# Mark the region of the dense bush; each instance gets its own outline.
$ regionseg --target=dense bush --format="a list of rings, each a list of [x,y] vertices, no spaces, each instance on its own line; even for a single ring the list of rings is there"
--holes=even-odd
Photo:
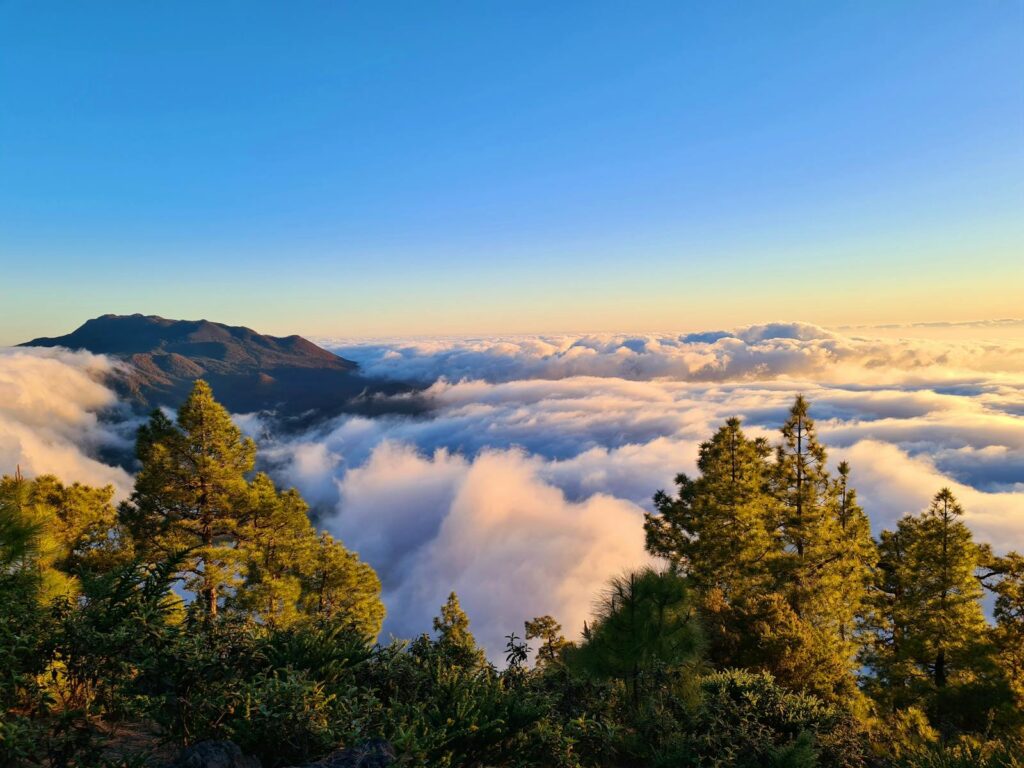
[[[705,766],[731,765],[744,768],[765,765],[816,765],[842,767],[861,765],[862,757],[856,724],[851,715],[808,694],[793,693],[777,685],[770,674],[730,670],[704,676],[701,681],[701,700],[688,729],[687,748],[692,750],[691,764]]]

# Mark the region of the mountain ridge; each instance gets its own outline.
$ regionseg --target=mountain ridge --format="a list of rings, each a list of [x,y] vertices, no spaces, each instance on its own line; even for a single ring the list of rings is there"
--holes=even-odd
[[[139,406],[178,406],[196,379],[207,379],[219,400],[233,412],[272,411],[287,418],[308,421],[345,412],[409,410],[408,404],[382,405],[382,396],[411,392],[412,388],[404,383],[368,378],[360,374],[358,364],[335,354],[298,335],[279,337],[261,334],[246,326],[232,326],[208,320],[176,320],[138,313],[130,315],[107,314],[86,321],[71,333],[55,337],[41,337],[18,345],[24,347],[65,347],[109,355],[127,363],[127,370],[113,373],[115,388]]]

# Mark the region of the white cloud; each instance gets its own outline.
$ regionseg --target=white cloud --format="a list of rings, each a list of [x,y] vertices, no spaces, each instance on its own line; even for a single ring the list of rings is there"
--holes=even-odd
[[[879,382],[954,381],[973,374],[1024,373],[1024,346],[1017,326],[1008,323],[997,327],[1017,333],[1014,338],[996,341],[965,338],[954,341],[924,338],[884,338],[844,335],[806,323],[774,323],[724,331],[683,334],[627,335],[623,334],[523,336],[495,338],[461,338],[402,340],[378,342],[323,338],[319,342],[360,363],[371,374],[431,382],[443,377],[455,381],[466,378],[497,382],[525,379],[560,379],[578,376],[615,377],[634,380],[665,378],[688,381],[726,381],[775,378],[785,376],[852,381],[855,371],[861,384]],[[968,332],[989,326],[967,326]]]
[[[115,424],[101,422],[99,413],[118,407],[116,395],[101,382],[113,367],[107,358],[85,352],[72,352],[58,348],[42,349],[2,348],[0,352],[0,472],[12,473],[18,465],[26,475],[53,473],[65,480],[100,485],[113,484],[121,495],[131,487],[131,478],[124,470],[109,465],[95,457],[105,448],[125,446],[125,437]]]
[[[918,512],[926,507],[937,490],[945,486],[950,487],[965,509],[965,519],[979,539],[992,544],[999,551],[1014,549],[1024,552],[1024,483],[1015,491],[987,492],[954,480],[939,470],[927,456],[912,457],[895,445],[871,440],[861,440],[845,450],[836,452],[857,468],[859,494],[862,505],[871,510],[876,527],[890,527],[904,514]]]
[[[383,571],[392,616],[387,627],[401,634],[424,630],[450,587],[456,589],[479,624],[486,627],[492,653],[504,634],[530,615],[551,612],[576,631],[595,591],[609,575],[643,559],[641,516],[655,489],[669,487],[677,471],[693,472],[699,443],[730,415],[744,416],[748,431],[773,437],[796,393],[807,395],[834,460],[850,459],[855,482],[878,529],[906,513],[922,510],[938,488],[948,484],[961,496],[978,537],[1003,547],[1024,545],[1024,463],[1024,352],[1019,342],[857,339],[803,324],[776,324],[708,334],[419,340],[345,346],[342,354],[361,360],[371,373],[429,381],[426,396],[434,408],[428,417],[393,419],[342,418],[280,451],[300,457],[307,441],[336,458],[330,472],[336,484],[327,498],[337,511],[323,521]],[[309,492],[324,487],[316,479],[285,471]],[[579,561],[592,564],[585,580],[577,579]]]
[[[608,576],[647,561],[643,547],[642,510],[632,502],[597,493],[579,502],[568,501],[560,489],[540,477],[543,461],[516,451],[485,451],[469,460],[440,449],[426,457],[406,445],[383,442],[364,465],[346,473],[340,483],[340,512],[327,526],[379,567],[390,612],[384,631],[407,637],[429,629],[431,619],[452,589],[457,591],[473,622],[479,640],[496,656],[504,644],[503,636],[514,629],[522,633],[522,621],[546,612],[558,616],[570,633],[578,633],[588,613],[594,591]]]
[[[298,435],[263,439],[260,452],[280,480],[295,484],[318,509],[318,523],[332,530],[381,573],[389,614],[386,630],[405,637],[426,631],[449,590],[457,590],[483,643],[496,655],[505,635],[536,614],[551,613],[576,633],[606,577],[644,561],[642,515],[656,489],[670,487],[677,471],[693,472],[699,445],[729,416],[742,415],[749,432],[773,438],[795,394],[805,393],[833,460],[849,459],[855,484],[877,530],[905,513],[920,511],[939,488],[948,484],[961,499],[978,537],[1002,548],[1024,548],[1024,347],[1019,336],[995,341],[856,337],[799,323],[779,323],[704,334],[594,335],[344,343],[340,351],[374,374],[421,380],[432,409],[424,416],[342,417]],[[6,386],[19,394],[17,429],[71,452],[71,463],[57,449],[28,451],[34,471],[116,471],[89,458],[106,437],[96,413],[112,404],[112,394],[95,381],[106,361],[56,355],[31,362],[63,367],[30,375],[27,362],[8,367],[26,377]],[[239,420],[253,434],[264,434],[267,425],[251,415]],[[0,408],[0,457],[5,426],[12,417]],[[52,397],[69,402],[52,411],[42,404]]]

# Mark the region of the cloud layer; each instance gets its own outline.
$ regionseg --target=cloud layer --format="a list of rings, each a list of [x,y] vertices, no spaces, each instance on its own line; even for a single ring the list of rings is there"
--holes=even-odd
[[[772,439],[796,393],[807,395],[833,462],[850,460],[855,486],[877,529],[925,506],[938,487],[950,485],[962,500],[977,536],[1003,549],[1024,547],[1024,334],[991,340],[988,325],[969,326],[978,337],[949,339],[869,336],[869,329],[827,330],[797,322],[695,334],[553,336],[331,343],[338,352],[363,364],[369,373],[422,382],[431,408],[426,416],[340,417],[297,436],[263,438],[262,455],[279,480],[297,486],[316,508],[319,522],[355,549],[381,573],[389,613],[384,631],[407,637],[425,631],[450,590],[457,590],[479,638],[497,659],[506,634],[537,614],[550,613],[561,621],[570,635],[578,634],[596,592],[608,576],[644,562],[642,516],[655,489],[669,487],[677,471],[693,472],[698,446],[729,416],[741,415],[749,431]],[[10,434],[20,435],[18,455],[27,471],[56,471],[74,478],[126,483],[127,477],[93,459],[98,446],[121,438],[95,418],[114,398],[96,379],[110,363],[90,355],[18,353],[0,355],[0,392],[21,393],[0,410],[0,459],[12,455]],[[238,420],[256,435],[274,434],[271,422],[250,414]]]
[[[977,535],[1001,548],[1024,548],[1024,345],[1017,341],[856,338],[806,324],[780,323],[722,332],[640,336],[608,335],[333,343],[340,354],[360,361],[373,374],[424,382],[433,411],[421,418],[342,418],[269,451],[279,476],[297,485],[325,511],[322,521],[376,566],[384,579],[391,613],[386,628],[402,636],[423,630],[451,587],[458,591],[492,654],[500,647],[503,635],[534,615],[552,612],[572,634],[579,631],[595,591],[606,576],[643,562],[642,515],[655,489],[669,487],[677,471],[693,471],[698,447],[728,416],[742,415],[749,431],[773,438],[796,393],[807,394],[834,462],[846,458],[854,465],[854,479],[877,529],[924,507],[937,489],[949,484],[962,499]]]
[[[113,484],[121,495],[130,490],[131,478],[124,470],[107,464],[97,458],[105,449],[124,447],[126,439],[124,425],[100,420],[100,413],[118,411],[117,397],[102,381],[113,369],[113,363],[107,358],[82,351],[36,348],[0,348],[0,473],[12,473],[18,465],[25,475],[53,473],[65,480],[98,485]]]
[[[320,339],[320,343],[361,364],[368,373],[429,383],[444,378],[457,381],[466,378],[495,382],[529,379],[560,379],[578,376],[614,377],[643,381],[665,378],[686,381],[722,382],[767,379],[783,376],[813,378],[817,380],[848,380],[858,370],[860,383],[905,381],[914,383],[923,373],[926,378],[956,378],[966,373],[1018,375],[1024,373],[1024,324],[1013,339],[987,340],[979,339],[940,340],[912,337],[883,338],[843,335],[807,323],[771,323],[732,330],[682,334],[619,335],[564,335],[491,338],[397,340],[392,342],[347,341],[343,339]]]

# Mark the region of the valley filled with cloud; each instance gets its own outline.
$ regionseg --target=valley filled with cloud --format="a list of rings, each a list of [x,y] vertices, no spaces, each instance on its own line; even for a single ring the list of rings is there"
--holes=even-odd
[[[796,393],[807,395],[832,465],[844,459],[852,464],[852,480],[877,532],[908,512],[919,512],[938,489],[948,484],[961,500],[975,533],[1001,550],[1024,546],[1024,327],[1018,320],[958,329],[955,341],[929,338],[927,329],[822,328],[798,323],[779,323],[706,333],[631,335],[615,334],[373,341],[317,339],[323,346],[360,363],[366,373],[420,384],[429,409],[423,415],[341,416],[297,434],[278,431],[272,414],[238,414],[237,421],[259,440],[262,460],[280,482],[296,486],[313,506],[319,523],[360,553],[381,575],[388,614],[384,632],[407,637],[426,631],[449,591],[454,588],[492,655],[504,645],[504,636],[535,615],[550,613],[575,635],[589,614],[595,583],[645,561],[642,521],[655,489],[670,488],[677,472],[693,472],[698,446],[729,416],[741,415],[747,431],[773,439]],[[0,351],[0,460],[5,471],[54,472],[69,480],[113,485],[124,495],[132,477],[108,458],[129,445],[137,420],[104,382],[117,363],[83,352],[13,349]]]

